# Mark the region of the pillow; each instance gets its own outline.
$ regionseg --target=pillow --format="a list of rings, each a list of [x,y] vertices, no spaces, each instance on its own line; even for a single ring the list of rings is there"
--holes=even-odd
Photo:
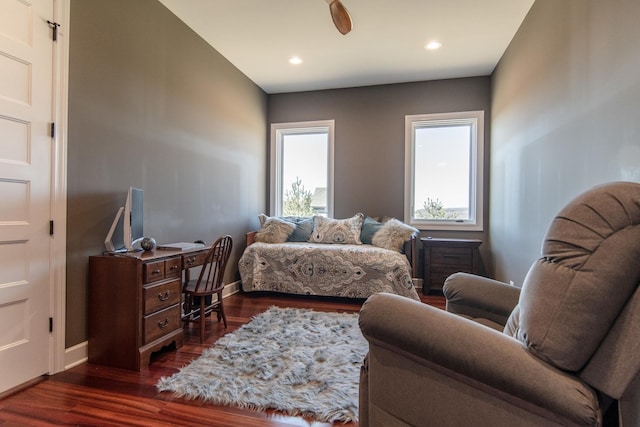
[[[363,223],[360,236],[360,239],[363,244],[367,244],[372,245],[372,239],[375,233],[383,226],[382,222],[378,221],[375,219],[370,217],[366,217]]]
[[[346,244],[361,244],[360,235],[364,217],[361,212],[350,218],[338,220],[326,218],[321,216],[314,216],[313,232],[308,242],[319,243]]]
[[[372,244],[379,247],[400,252],[402,252],[404,246],[404,242],[410,239],[414,234],[418,233],[418,230],[394,218],[392,218],[385,222],[379,230],[373,235]]]
[[[313,228],[313,217],[301,217],[290,216],[282,218],[295,224],[295,228],[292,234],[289,235],[288,241],[295,242],[306,242],[310,239]]]
[[[293,232],[289,234],[287,241],[296,242],[307,242],[310,238],[313,227],[313,217],[286,216],[284,217],[270,217],[263,213],[258,216],[261,228],[262,228],[268,219],[274,218],[295,224]]]
[[[261,213],[258,217],[261,229],[263,227],[265,223],[270,217],[263,213]]]
[[[292,234],[296,227],[295,224],[277,217],[266,217],[266,218],[261,229],[256,233],[255,240],[256,242],[271,243],[282,243],[286,242],[290,234]]]

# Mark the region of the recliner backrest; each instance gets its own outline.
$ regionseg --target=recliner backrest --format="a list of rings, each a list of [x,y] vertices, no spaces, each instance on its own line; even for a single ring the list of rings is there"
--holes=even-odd
[[[611,397],[619,399],[625,395],[632,383],[636,380],[635,387],[640,387],[638,379],[640,375],[640,287],[638,287],[607,335],[585,367],[579,374],[584,381]],[[635,391],[635,396],[640,396],[640,389]]]
[[[599,186],[579,196],[562,210],[553,221],[543,243],[542,256],[530,269],[524,282],[517,309],[504,332],[512,333],[535,355],[561,369],[576,372],[584,368],[604,340],[640,283],[640,184],[619,182]]]

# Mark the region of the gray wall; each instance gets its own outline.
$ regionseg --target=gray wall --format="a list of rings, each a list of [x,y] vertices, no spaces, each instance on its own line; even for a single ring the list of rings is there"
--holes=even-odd
[[[330,119],[336,120],[335,217],[348,217],[359,211],[372,215],[403,216],[404,116],[408,114],[484,109],[491,122],[486,131],[485,182],[485,231],[481,233],[422,233],[436,236],[482,238],[484,264],[497,278],[521,283],[531,262],[539,256],[540,244],[551,218],[571,198],[594,185],[613,180],[640,181],[640,49],[640,30],[634,22],[640,14],[640,2],[625,0],[602,2],[595,0],[537,0],[491,79],[483,77],[267,96],[249,80],[155,0],[71,0],[68,184],[67,347],[86,340],[87,256],[102,252],[104,236],[130,184],[145,189],[145,232],[163,242],[204,239],[209,241],[221,233],[232,233],[236,245],[235,260],[242,249],[245,230],[257,227],[256,215],[266,209],[268,123]],[[229,279],[238,278],[235,266],[229,273]]]
[[[86,341],[87,256],[104,251],[103,241],[118,207],[124,204],[127,188],[132,185],[145,190],[145,233],[161,243],[202,239],[210,242],[222,234],[232,234],[235,248],[226,280],[237,280],[237,259],[243,248],[245,232],[257,225],[256,215],[266,207],[266,94],[156,0],[71,0],[68,166],[68,201],[66,347]]]
[[[334,218],[347,218],[360,211],[369,216],[393,216],[403,220],[404,212],[404,179],[405,115],[477,110],[484,110],[487,121],[490,116],[490,77],[468,78],[353,88],[270,95],[268,101],[268,122],[273,123],[335,119],[335,171]],[[485,207],[485,232],[423,232],[421,236],[472,238],[486,239],[489,213]],[[485,152],[489,149],[490,125],[486,123]],[[490,259],[488,245],[483,245],[481,253],[484,259]],[[488,170],[489,155],[485,155],[485,170]],[[488,208],[488,194],[484,200]],[[489,181],[485,179],[485,189]]]
[[[640,49],[639,2],[628,0],[536,0],[524,23],[497,67],[492,79],[492,111],[490,237],[496,278],[503,280],[512,280],[520,286],[531,263],[540,256],[540,245],[550,221],[560,208],[578,194],[597,184],[617,180],[640,181]]]

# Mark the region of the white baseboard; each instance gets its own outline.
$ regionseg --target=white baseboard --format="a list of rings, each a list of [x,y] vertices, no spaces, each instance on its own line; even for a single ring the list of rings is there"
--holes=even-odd
[[[88,341],[85,341],[65,349],[64,362],[64,370],[70,369],[88,361]],[[223,298],[227,297],[240,292],[241,286],[241,281],[237,281],[224,286],[223,294]]]
[[[80,343],[69,348],[65,349],[64,362],[64,369],[66,370],[72,368],[85,362],[88,360],[88,340]]]
[[[225,298],[232,295],[237,293],[240,292],[241,286],[241,282],[239,281],[235,281],[235,282],[225,285],[225,287],[223,291],[223,298]]]

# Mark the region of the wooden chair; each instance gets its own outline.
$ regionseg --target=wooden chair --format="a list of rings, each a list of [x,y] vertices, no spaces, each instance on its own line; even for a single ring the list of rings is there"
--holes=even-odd
[[[184,295],[184,313],[181,319],[186,322],[200,322],[200,342],[203,344],[206,318],[213,312],[217,313],[218,322],[222,319],[226,329],[227,323],[223,305],[222,293],[224,286],[223,277],[232,247],[232,238],[228,234],[221,237],[213,244],[208,252],[197,279],[185,281],[182,291]],[[213,294],[217,294],[217,300],[213,299]]]

